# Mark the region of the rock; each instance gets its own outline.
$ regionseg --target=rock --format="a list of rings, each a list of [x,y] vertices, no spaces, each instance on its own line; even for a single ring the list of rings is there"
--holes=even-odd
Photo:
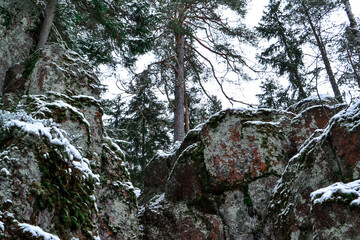
[[[48,44],[43,49],[33,53],[31,68],[27,69],[28,73],[26,84],[27,93],[33,95],[40,94],[46,92],[62,92],[68,95],[82,95],[94,97],[98,97],[100,93],[100,83],[93,71],[94,68],[82,57],[74,51],[66,50],[65,47],[59,44]]]
[[[299,153],[290,160],[288,165],[275,189],[270,205],[268,223],[269,221],[268,229],[269,237],[276,239],[312,239],[315,237],[319,239],[323,239],[330,236],[339,239],[356,239],[360,237],[360,232],[358,227],[354,218],[358,212],[358,206],[354,205],[350,208],[346,193],[342,198],[340,191],[338,197],[332,198],[319,204],[314,204],[311,199],[311,193],[318,189],[326,187],[337,182],[350,182],[357,179],[359,169],[355,166],[358,164],[355,156],[359,156],[358,148],[353,147],[360,143],[359,113],[360,111],[359,102],[348,109],[346,109],[336,115],[330,120],[329,125],[316,136],[308,139],[301,149]]]
[[[214,188],[220,192],[234,187],[243,186],[256,179],[270,174],[274,174],[280,176],[289,159],[295,151],[290,138],[290,120],[293,115],[291,113],[272,110],[261,109],[259,110],[228,110],[220,112],[217,116],[212,117],[205,125],[201,134],[202,140],[205,146],[204,153],[205,164],[210,176]]]
[[[348,131],[358,125],[343,120],[349,115],[345,112],[338,113],[345,105],[311,105],[311,101],[306,101],[306,105],[297,105],[302,110],[296,110],[296,114],[290,112],[265,109],[251,110],[230,109],[222,111],[210,118],[197,132],[198,137],[186,137],[180,149],[166,157],[156,158],[152,161],[150,178],[145,174],[145,180],[150,187],[153,176],[158,176],[157,171],[161,172],[161,186],[156,193],[147,195],[148,201],[143,201],[144,206],[140,218],[144,229],[145,239],[188,239],[186,233],[190,233],[198,239],[311,239],[316,236],[323,238],[336,231],[341,226],[331,227],[337,218],[332,216],[322,224],[320,211],[310,211],[318,206],[312,206],[310,194],[318,188],[343,180],[352,181],[359,176],[358,161],[354,160],[357,153],[354,147],[345,147],[359,141],[357,132]],[[357,236],[356,230],[350,227],[350,223],[335,235],[340,237]],[[336,215],[345,221],[355,221],[350,216]],[[340,207],[333,212],[338,214],[346,208]],[[186,231],[178,227],[186,223]],[[214,232],[209,226],[219,230]],[[346,210],[346,214],[351,214],[350,210]],[[344,142],[343,136],[349,137]],[[162,200],[157,202],[159,195]],[[336,136],[336,141],[330,136]],[[217,219],[213,223],[210,219]],[[333,127],[338,125],[343,127]],[[335,159],[345,159],[340,161]]]
[[[310,137],[317,129],[321,129],[325,128],[329,121],[331,117],[347,106],[344,104],[339,104],[335,98],[327,97],[320,101],[313,97],[309,97],[290,107],[289,109],[297,113],[297,116],[293,118],[291,123],[293,131],[295,143],[298,149],[299,149],[306,139]]]
[[[0,111],[0,211],[5,215],[0,221],[4,227],[4,237],[11,239],[39,239],[22,232],[17,223],[32,225],[36,229],[63,239],[90,239],[96,237],[103,239],[138,239],[139,233],[136,197],[125,164],[124,156],[119,147],[103,133],[102,112],[99,102],[99,82],[94,74],[90,74],[90,66],[76,54],[55,43],[46,47],[36,62],[26,83],[30,94],[24,96],[10,109]],[[12,221],[4,219],[10,214]]]
[[[36,30],[40,22],[39,19],[40,13],[35,3],[31,1],[15,0],[10,1],[1,1],[0,6],[0,73],[0,99],[5,99],[4,95],[15,92],[19,90],[24,91],[24,79],[15,76],[22,75],[23,69],[22,65],[24,65],[33,47]]]

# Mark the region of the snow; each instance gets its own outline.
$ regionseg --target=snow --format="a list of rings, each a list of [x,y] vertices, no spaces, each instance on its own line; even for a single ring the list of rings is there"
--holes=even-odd
[[[4,223],[0,221],[0,231],[3,232],[4,232]]]
[[[79,151],[70,143],[68,139],[64,137],[64,131],[57,128],[56,124],[51,121],[47,120],[39,120],[28,117],[26,122],[16,119],[8,120],[5,124],[5,128],[17,127],[26,133],[33,134],[37,136],[45,136],[50,142],[52,144],[59,146],[63,146],[68,154],[71,162],[74,167],[83,173],[85,177],[91,177],[99,182],[99,175],[93,173],[89,167],[89,160],[82,157]]]
[[[163,193],[159,195],[156,195],[151,199],[149,203],[149,207],[152,211],[157,212],[158,212],[157,209],[159,209],[161,206],[161,202],[164,201],[165,197],[165,193]]]
[[[351,194],[357,197],[356,199],[352,200],[350,204],[353,205],[360,205],[360,180],[357,180],[352,182],[346,183],[339,182],[324,188],[319,189],[315,191],[310,194],[312,200],[314,204],[317,204],[332,200],[339,198],[341,199],[341,196],[334,195],[335,193],[342,194],[346,195]]]
[[[11,175],[9,171],[5,168],[2,168],[0,171],[0,173],[6,175],[7,176]]]
[[[135,187],[134,192],[136,196],[136,198],[139,198],[141,194],[141,189],[137,188],[136,189]]]
[[[77,96],[72,96],[72,98],[77,99],[86,98],[94,102],[98,103],[102,102],[101,101],[97,99],[92,96],[84,95],[75,95]]]
[[[260,125],[268,125],[279,126],[280,124],[280,122],[271,122],[255,121],[247,121],[243,123],[245,124],[249,123],[247,124]]]
[[[41,238],[41,237],[45,240],[59,240],[61,239],[57,236],[46,232],[39,227],[24,223],[19,223],[18,225],[23,231],[24,232],[30,233],[33,236],[37,238]]]
[[[121,148],[114,142],[112,138],[108,137],[105,137],[103,138],[105,142],[106,140],[110,146],[111,145],[113,147],[115,147],[116,151],[115,149],[115,153],[125,156],[125,154]]]
[[[89,127],[91,126],[84,116],[84,114],[80,112],[74,107],[69,104],[64,102],[65,101],[57,100],[55,101],[51,103],[45,103],[44,107],[51,106],[57,106],[59,108],[65,108],[70,110],[80,116],[81,116],[83,122]]]

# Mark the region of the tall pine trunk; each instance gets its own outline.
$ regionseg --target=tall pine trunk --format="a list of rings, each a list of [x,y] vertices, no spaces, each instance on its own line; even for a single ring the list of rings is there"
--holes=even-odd
[[[355,48],[357,56],[360,60],[360,33],[359,26],[354,16],[349,0],[342,0],[343,5],[344,3],[345,8],[350,24],[350,28],[355,37]],[[360,78],[358,70],[359,68],[358,64],[354,63],[352,57],[349,53],[349,51],[347,51],[349,60],[354,72],[355,77],[357,81],[359,88],[360,86]]]
[[[360,32],[358,24],[353,14],[349,0],[342,0],[343,5],[344,4],[347,15],[350,23],[350,26],[351,30],[355,37],[356,49],[357,53],[360,54]]]
[[[333,90],[335,97],[339,102],[343,102],[343,100],[337,83],[334,75],[332,69],[330,62],[328,58],[325,46],[322,41],[320,36],[317,32],[311,17],[308,9],[304,2],[302,2],[302,5],[304,9],[305,13],[305,14],[310,25],[312,31],[316,40],[317,45],[320,51],[323,62]]]
[[[45,10],[45,14],[41,29],[39,40],[36,47],[37,50],[43,48],[45,45],[48,39],[52,24],[54,19],[56,8],[57,0],[48,0],[47,5]]]
[[[190,130],[190,121],[189,104],[189,100],[186,88],[186,84],[184,82],[184,97],[185,113],[185,126],[186,132],[187,134]]]
[[[175,75],[176,73],[175,86],[175,102],[174,107],[175,105],[174,118],[174,142],[179,141],[183,141],[185,135],[184,124],[184,85],[185,81],[184,72],[184,58],[185,40],[184,35],[176,35],[176,55],[177,53],[176,60],[177,60],[176,64],[176,68]]]

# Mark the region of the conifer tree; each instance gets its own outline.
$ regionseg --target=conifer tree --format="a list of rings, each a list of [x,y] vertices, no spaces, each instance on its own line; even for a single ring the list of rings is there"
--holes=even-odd
[[[341,102],[343,101],[336,78],[334,72],[329,55],[329,49],[328,42],[325,36],[324,31],[322,27],[323,19],[336,10],[339,5],[339,0],[286,0],[286,4],[285,9],[290,16],[291,16],[292,24],[297,25],[303,28],[303,32],[307,35],[318,49],[319,53],[325,69],[328,79],[330,83],[336,99]]]
[[[95,64],[100,64],[102,63],[114,65],[122,58],[126,64],[131,65],[134,61],[134,56],[141,54],[148,50],[151,44],[152,40],[150,29],[153,19],[148,12],[149,9],[146,1],[122,0],[48,0],[45,10],[45,15],[37,48],[42,48],[45,44],[50,31],[51,26],[55,26],[56,30],[61,37],[66,46],[82,54],[87,56],[89,60]]]
[[[342,0],[345,10],[349,20],[349,26],[345,30],[343,37],[339,42],[339,59],[343,66],[343,70],[341,78],[341,83],[350,83],[355,81],[360,88],[360,32],[359,25],[354,15],[349,1],[347,0]]]
[[[305,79],[302,74],[301,71],[304,65],[303,62],[303,54],[301,48],[304,42],[304,38],[299,31],[293,30],[289,24],[289,16],[286,15],[281,8],[281,0],[271,0],[268,5],[259,25],[256,29],[260,33],[261,37],[266,38],[268,41],[276,39],[276,42],[272,44],[261,53],[258,57],[261,63],[265,65],[269,65],[278,70],[278,74],[281,75],[288,74],[288,79],[292,88],[298,95],[297,100],[302,99],[307,97],[309,95],[305,91]],[[263,83],[263,89],[271,90],[275,87],[274,83],[270,82],[269,84]],[[267,103],[268,106],[275,106],[276,104]]]
[[[174,141],[182,141],[185,134],[184,122],[185,110],[185,95],[186,83],[191,78],[195,80],[194,84],[202,84],[198,82],[203,80],[202,75],[206,68],[209,75],[216,80],[224,94],[227,96],[223,89],[221,84],[222,80],[217,75],[215,64],[210,60],[205,52],[215,55],[225,63],[229,71],[233,71],[239,74],[241,73],[241,66],[247,65],[245,59],[240,52],[236,50],[239,46],[241,42],[253,40],[253,36],[245,27],[241,22],[246,12],[246,0],[216,0],[212,1],[198,0],[164,0],[156,1],[152,0],[151,2],[159,19],[155,33],[155,43],[153,51],[157,59],[154,63],[150,64],[147,71],[158,79],[165,87],[165,91],[173,88],[174,98]],[[232,11],[237,21],[234,28],[229,22],[221,13],[225,10]],[[229,97],[230,100],[235,100]]]
[[[274,79],[266,79],[268,80],[262,82],[260,86],[262,90],[262,94],[257,94],[257,96],[259,100],[259,107],[272,108],[274,109],[285,108],[295,103],[294,98],[293,96],[289,95],[289,88],[285,89],[278,84]]]
[[[139,78],[131,88],[135,94],[128,104],[128,107],[125,113],[127,116],[126,120],[127,140],[131,143],[128,152],[130,159],[137,165],[139,165],[143,168],[146,164],[155,154],[157,150],[165,150],[169,144],[168,125],[169,123],[165,105],[156,97],[152,88],[150,79],[145,76]]]
[[[146,75],[142,75],[131,85],[129,89],[133,94],[129,101],[122,100],[120,96],[112,100],[106,100],[103,104],[105,114],[111,116],[107,121],[106,128],[108,133],[113,137],[121,140],[117,142],[126,153],[127,161],[134,167],[130,171],[136,184],[141,184],[142,180],[142,171],[147,163],[151,160],[158,150],[167,150],[170,143],[170,123],[168,113],[165,104],[156,97],[150,80]]]

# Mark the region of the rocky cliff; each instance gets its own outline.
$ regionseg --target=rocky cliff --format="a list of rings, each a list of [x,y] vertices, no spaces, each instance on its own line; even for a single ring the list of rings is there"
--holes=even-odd
[[[360,102],[349,107],[337,104],[334,99],[326,98],[319,100],[310,98],[302,101],[285,111],[265,109],[250,110],[240,109],[230,109],[222,111],[210,118],[206,123],[189,133],[179,148],[171,154],[166,155],[162,154],[154,158],[145,169],[145,188],[141,198],[140,220],[144,228],[144,239],[328,239],[359,239],[360,235],[357,218],[360,210],[359,156],[360,130]]]
[[[102,121],[103,113],[99,103],[101,85],[88,62],[76,53],[59,44],[50,44],[40,51],[34,51],[36,33],[39,26],[39,8],[34,1],[13,1],[0,2],[0,86],[2,101],[0,112],[0,239],[139,239],[138,211],[136,198],[121,149],[104,133]]]
[[[159,153],[144,170],[145,182],[141,196],[137,199],[126,167],[127,163],[120,148],[104,133],[101,108],[99,104],[100,84],[88,62],[76,53],[59,44],[50,44],[40,51],[33,51],[40,14],[36,1],[13,0],[0,2],[0,93],[2,100],[0,111],[0,239],[216,239],[360,239],[358,219],[360,199],[360,164],[359,160],[360,128],[360,102],[348,106],[339,104],[332,98],[303,100],[286,111],[266,109],[226,109],[211,117],[207,122],[188,133],[183,143],[175,148],[171,153]]]

